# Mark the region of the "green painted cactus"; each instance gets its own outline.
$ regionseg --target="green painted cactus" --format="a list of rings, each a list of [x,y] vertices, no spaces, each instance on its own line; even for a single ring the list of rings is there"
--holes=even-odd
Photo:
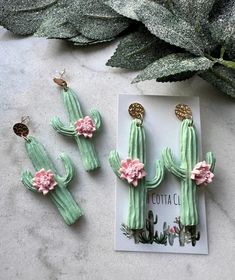
[[[65,167],[66,173],[64,177],[59,176],[57,171],[54,165],[42,144],[41,144],[33,137],[27,137],[26,140],[25,145],[27,153],[36,171],[39,172],[44,169],[53,173],[55,181],[57,185],[54,189],[49,191],[47,195],[48,195],[59,211],[67,225],[72,225],[82,214],[83,216],[83,211],[75,201],[70,193],[67,188],[67,186],[72,179],[74,175],[74,169],[72,163],[70,159],[66,154],[62,153],[60,157]],[[34,192],[38,192],[38,189],[34,185],[34,177],[30,171],[25,171],[22,173],[21,180],[26,188]]]
[[[191,173],[195,166],[198,162],[199,155],[198,154],[198,150],[196,130],[192,119],[187,119],[187,118],[182,121],[181,125],[180,140],[180,154],[181,162],[178,166],[173,159],[171,150],[168,148],[165,149],[162,154],[165,167],[175,176],[180,179],[181,185],[181,199],[180,218],[182,225],[187,227],[196,226],[199,222],[197,200],[197,186],[195,180],[191,180]],[[215,159],[212,153],[208,152],[206,157],[206,161],[210,166],[210,171],[213,172],[215,165]],[[189,229],[189,231],[194,230],[196,229]],[[194,231],[191,233],[195,235]]]
[[[164,175],[164,167],[162,161],[158,160],[156,162],[156,174],[152,181],[148,181],[144,177],[139,180],[137,186],[133,186],[129,183],[129,203],[128,210],[127,227],[133,230],[141,230],[145,228],[146,208],[146,199],[147,191],[155,188],[159,186],[163,179]],[[137,119],[134,119],[131,124],[129,140],[129,146],[128,157],[131,159],[137,159],[146,166],[146,147],[145,132],[141,120]],[[112,168],[114,172],[118,178],[122,179],[120,170],[122,166],[121,161],[119,155],[116,151],[111,151],[109,157],[109,161]]]
[[[139,242],[145,244],[153,244],[154,242],[160,245],[167,245],[167,239],[168,233],[167,235],[168,227],[166,222],[163,223],[163,232],[160,232],[159,234],[158,230],[155,230],[154,227],[158,222],[158,217],[159,216],[155,215],[155,220],[154,217],[153,213],[151,210],[148,212],[148,216],[146,220],[146,226],[145,230],[140,233]]]
[[[64,105],[68,114],[70,122],[70,125],[67,127],[62,123],[58,117],[54,117],[51,122],[54,129],[59,133],[63,135],[73,137],[76,141],[80,152],[83,165],[86,171],[91,171],[96,169],[100,167],[100,163],[93,143],[92,144],[92,139],[88,137],[83,135],[79,135],[76,130],[76,123],[78,120],[85,119],[83,114],[77,97],[73,90],[67,87],[66,83],[61,79],[54,79],[55,82],[59,80],[60,83],[64,82],[66,86],[64,84],[59,84],[63,86],[62,93]],[[96,132],[100,129],[101,125],[101,117],[98,111],[93,108],[90,112],[92,122],[95,128]]]

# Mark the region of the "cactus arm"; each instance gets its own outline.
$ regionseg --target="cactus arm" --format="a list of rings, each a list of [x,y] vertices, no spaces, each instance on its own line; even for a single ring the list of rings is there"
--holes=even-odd
[[[210,170],[212,172],[214,172],[215,167],[216,159],[213,153],[212,152],[208,152],[206,155],[206,162],[211,165]]]
[[[25,187],[31,191],[36,192],[37,192],[37,189],[33,186],[32,179],[33,181],[33,176],[31,172],[27,170],[23,172],[21,176],[21,181]]]
[[[178,166],[173,159],[172,152],[170,148],[167,148],[163,150],[162,155],[165,167],[169,170],[168,171],[175,175],[177,177],[183,180],[186,178],[186,170]]]
[[[64,165],[66,173],[65,176],[62,177],[57,175],[56,177],[57,181],[61,183],[64,187],[68,187],[67,186],[72,179],[74,175],[74,168],[71,159],[64,153],[63,152],[60,156],[60,158],[62,161],[62,162]]]
[[[151,180],[147,180],[146,183],[146,188],[149,189],[153,189],[159,186],[162,181],[163,181],[164,175],[164,165],[162,161],[161,160],[157,160],[156,163],[156,173],[155,177]]]
[[[109,157],[109,162],[111,167],[113,171],[116,175],[119,179],[120,177],[120,173],[119,171],[121,167],[121,162],[118,152],[115,150],[114,150],[110,152]]]
[[[59,133],[62,135],[67,136],[71,136],[69,137],[75,136],[75,131],[73,127],[68,128],[67,129],[64,125],[60,120],[58,117],[54,117],[51,121],[51,124],[54,129]]]
[[[92,109],[90,112],[91,117],[95,125],[96,129],[97,132],[101,127],[102,123],[102,121],[101,116],[99,112],[95,109]]]

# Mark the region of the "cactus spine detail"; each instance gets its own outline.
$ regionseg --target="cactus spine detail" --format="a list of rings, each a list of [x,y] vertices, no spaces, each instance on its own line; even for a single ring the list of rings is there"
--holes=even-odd
[[[87,138],[82,135],[78,135],[76,131],[75,123],[79,120],[84,118],[78,99],[75,93],[71,89],[66,86],[63,86],[62,93],[64,105],[68,114],[70,122],[70,125],[67,127],[62,123],[58,117],[54,117],[51,122],[54,129],[59,133],[63,135],[72,137],[76,140],[81,156],[84,167],[86,171],[91,171],[100,167],[100,163],[93,143],[91,139]],[[101,125],[101,117],[98,111],[93,108],[90,112],[91,118],[95,127],[96,133],[100,129]],[[59,80],[65,83],[62,79],[53,79],[58,84],[58,80]]]
[[[129,184],[129,203],[128,210],[127,227],[133,230],[140,230],[145,228],[146,210],[146,199],[147,191],[155,188],[159,186],[163,179],[164,175],[164,167],[162,162],[159,159],[156,163],[156,176],[150,181],[146,180],[145,177],[141,178],[138,182],[138,184],[136,187]],[[142,123],[139,119],[134,119],[131,124],[129,140],[129,146],[128,157],[131,159],[138,159],[141,163],[146,164],[146,149],[145,132]],[[111,151],[109,157],[109,161],[112,168],[115,174],[121,179],[121,172],[120,174],[121,163],[120,158],[117,151]]]
[[[65,167],[66,173],[64,177],[59,176],[57,171],[54,165],[43,146],[33,137],[27,137],[27,141],[25,143],[26,150],[29,157],[36,171],[36,172],[42,169],[51,170],[54,174],[57,185],[54,190],[49,191],[48,195],[59,211],[67,225],[72,225],[82,214],[83,216],[83,211],[75,201],[70,193],[67,189],[67,186],[72,179],[74,175],[74,171],[71,160],[66,154],[62,153],[60,157]],[[33,182],[33,175],[28,171],[24,171],[21,176],[21,180],[25,187],[34,192],[38,192],[37,188],[34,187]]]
[[[165,166],[171,173],[180,179],[181,185],[181,202],[180,217],[181,223],[185,226],[196,226],[199,222],[197,200],[197,186],[194,180],[191,179],[191,172],[198,161],[198,150],[196,130],[193,123],[192,119],[187,119],[187,118],[182,121],[181,125],[180,140],[180,154],[181,162],[178,166],[173,159],[171,150],[168,148],[165,149],[162,154]],[[210,166],[210,171],[213,172],[215,164],[215,159],[212,153],[208,152],[206,157],[206,161]]]

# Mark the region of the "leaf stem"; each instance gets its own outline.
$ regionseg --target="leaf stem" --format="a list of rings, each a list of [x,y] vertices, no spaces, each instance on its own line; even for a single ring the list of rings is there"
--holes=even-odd
[[[224,51],[221,47],[221,53],[222,57],[219,58],[215,58],[208,54],[205,55],[207,58],[215,62],[216,63],[218,63],[228,68],[230,68],[235,69],[235,62],[233,61],[224,60],[223,57],[222,59]]]

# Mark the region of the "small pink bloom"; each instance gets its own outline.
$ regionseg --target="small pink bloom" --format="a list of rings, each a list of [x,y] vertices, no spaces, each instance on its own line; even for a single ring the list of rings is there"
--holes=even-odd
[[[177,230],[177,227],[176,226],[172,226],[174,227],[169,228],[169,233],[176,234]]]
[[[45,195],[51,190],[53,190],[57,184],[57,183],[54,178],[54,175],[51,170],[45,171],[45,169],[41,169],[40,171],[36,172],[36,173],[33,179],[33,186],[37,188],[39,192],[42,192],[44,196]]]
[[[121,175],[120,177],[126,179],[128,182],[129,183],[136,187],[138,184],[138,180],[139,180],[147,175],[144,169],[144,164],[139,161],[139,159],[133,159],[135,160],[129,159],[125,160],[122,160],[121,163],[121,167],[118,171],[122,174]]]
[[[204,184],[205,186],[212,182],[214,175],[210,170],[210,165],[208,164],[204,161],[197,163],[191,173],[191,179],[196,181],[196,185],[199,185]]]
[[[92,119],[88,116],[86,116],[86,117],[82,119],[82,118],[76,121],[75,124],[75,128],[78,135],[82,135],[87,138],[87,137],[90,138],[93,136],[93,132],[96,131],[95,125],[93,123]]]

